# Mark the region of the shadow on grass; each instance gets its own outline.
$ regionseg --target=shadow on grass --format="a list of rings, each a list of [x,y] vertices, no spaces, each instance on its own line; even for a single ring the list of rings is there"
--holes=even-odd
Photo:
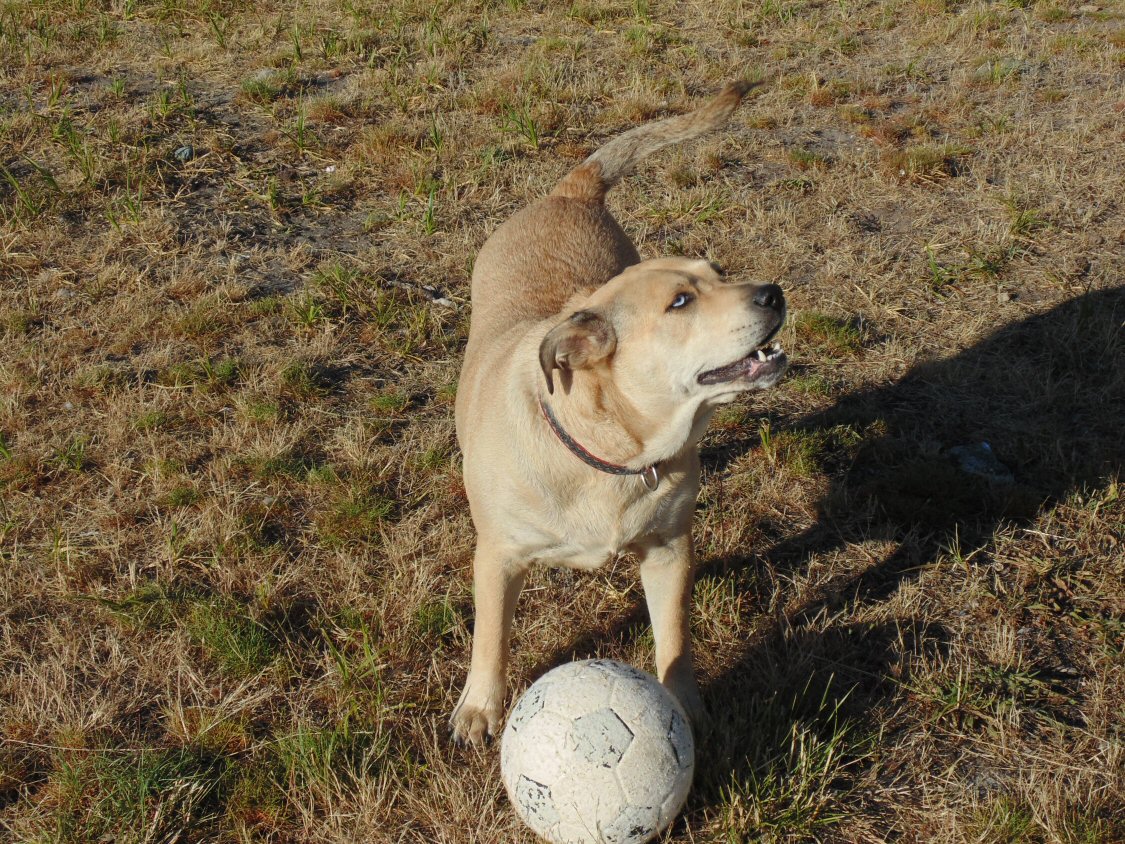
[[[819,742],[821,752],[844,752],[832,742],[847,733],[848,722],[870,721],[870,711],[889,704],[906,678],[890,676],[904,654],[947,647],[949,635],[939,624],[904,631],[896,624],[867,625],[853,620],[884,601],[951,550],[984,547],[1002,526],[1028,521],[1052,505],[1106,485],[1125,469],[1125,442],[1120,433],[1125,410],[1125,288],[1087,293],[1041,314],[1007,326],[960,353],[918,365],[898,382],[843,397],[834,407],[789,426],[795,434],[832,442],[829,432],[849,431],[858,445],[831,478],[814,527],[743,555],[703,561],[702,575],[740,571],[756,582],[763,568],[782,581],[806,568],[810,556],[873,540],[892,544],[895,550],[865,570],[836,577],[822,597],[777,620],[761,638],[751,644],[734,667],[707,685],[703,694],[716,719],[708,751],[719,764],[704,779],[701,800],[725,806],[760,806],[774,797],[798,805],[801,796],[775,794],[782,786],[770,780],[775,762],[784,760],[797,741]],[[705,470],[721,472],[739,455],[760,444],[755,436],[704,457]],[[812,634],[804,622],[823,616],[824,630]],[[802,803],[813,816],[820,806],[813,798]],[[800,723],[811,725],[816,736],[800,736]],[[731,783],[762,793],[740,796]]]

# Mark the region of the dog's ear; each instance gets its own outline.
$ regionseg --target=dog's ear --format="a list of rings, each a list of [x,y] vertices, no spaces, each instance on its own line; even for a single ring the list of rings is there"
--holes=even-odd
[[[540,346],[539,357],[549,393],[554,393],[553,372],[556,368],[568,373],[574,370],[589,367],[613,353],[616,345],[616,336],[611,324],[604,314],[589,309],[577,312],[547,333]]]

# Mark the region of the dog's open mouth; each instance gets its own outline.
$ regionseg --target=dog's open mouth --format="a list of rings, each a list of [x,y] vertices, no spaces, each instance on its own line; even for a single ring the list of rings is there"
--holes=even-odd
[[[771,375],[778,375],[784,370],[788,362],[785,354],[778,343],[773,343],[769,348],[763,347],[757,349],[746,356],[727,365],[703,372],[696,378],[701,385],[710,385],[740,380],[752,383]]]

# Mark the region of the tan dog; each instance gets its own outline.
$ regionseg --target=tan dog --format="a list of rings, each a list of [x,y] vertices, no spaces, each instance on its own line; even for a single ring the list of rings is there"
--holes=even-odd
[[[777,285],[724,284],[708,261],[665,257],[641,263],[635,248],[604,206],[605,193],[645,155],[719,127],[737,106],[747,86],[733,83],[698,111],[639,127],[611,141],[568,174],[548,197],[516,214],[492,234],[479,253],[472,279],[472,323],[456,403],[457,432],[464,457],[464,480],[478,537],[474,562],[475,624],[470,671],[451,722],[456,740],[478,743],[497,732],[504,708],[509,637],[516,601],[532,563],[595,569],[623,550],[637,555],[655,640],[657,675],[696,719],[701,710],[692,667],[689,615],[694,566],[690,525],[699,484],[697,444],[716,406],[747,390],[772,386],[783,374],[787,361],[779,349],[764,350],[785,319],[785,300]]]

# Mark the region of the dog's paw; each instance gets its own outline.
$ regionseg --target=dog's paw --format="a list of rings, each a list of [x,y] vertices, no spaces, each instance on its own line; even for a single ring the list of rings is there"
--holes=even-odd
[[[449,722],[454,742],[461,746],[482,746],[499,734],[501,716],[500,707],[478,707],[463,701],[454,711]]]
[[[470,676],[449,721],[454,742],[459,745],[481,746],[491,739],[498,737],[503,713],[503,701],[502,684],[495,682],[475,683]]]

